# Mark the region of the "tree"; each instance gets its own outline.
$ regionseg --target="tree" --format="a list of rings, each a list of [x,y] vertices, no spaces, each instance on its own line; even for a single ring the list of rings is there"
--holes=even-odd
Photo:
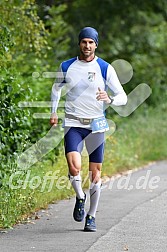
[[[98,30],[100,39],[99,42],[99,47],[97,50],[98,55],[110,62],[112,62],[117,59],[125,59],[131,64],[134,70],[134,75],[132,80],[129,85],[125,85],[126,92],[129,92],[141,82],[146,82],[151,86],[153,93],[148,101],[151,105],[156,104],[166,98],[167,93],[165,85],[166,81],[166,72],[165,68],[167,60],[167,36],[166,32],[167,28],[167,2],[164,0],[155,1],[133,0],[120,1],[122,0],[103,0],[105,1],[96,0],[90,1],[74,0],[68,2],[68,8],[65,14],[65,20],[72,25],[72,30],[69,35],[71,38],[71,50],[69,53],[71,56],[78,53],[76,36],[82,27],[87,26],[93,26]]]
[[[32,101],[48,99],[53,82],[53,78],[49,80],[42,77],[42,71],[51,71],[51,65],[55,64],[54,60],[56,52],[51,50],[53,46],[61,57],[61,53],[66,47],[67,40],[63,42],[63,47],[61,43],[57,44],[59,38],[62,36],[60,27],[65,26],[61,17],[61,8],[53,10],[57,13],[52,24],[50,19],[50,27],[53,27],[53,34],[51,35],[50,30],[45,27],[44,23],[39,17],[37,12],[38,8],[34,0],[29,0],[21,1],[12,0],[8,1],[0,1],[1,16],[0,17],[0,68],[1,72],[0,79],[0,93],[1,97],[0,106],[1,119],[0,117],[1,141],[1,149],[0,158],[1,162],[0,175],[0,196],[1,200],[0,213],[0,227],[9,226],[14,223],[20,215],[30,208],[33,202],[32,193],[30,202],[28,193],[23,197],[21,189],[15,190],[11,190],[9,181],[10,176],[18,170],[17,162],[17,158],[28,146],[37,141],[39,137],[46,133],[49,125],[43,122],[33,120],[30,109],[22,108],[18,105],[20,101]],[[39,73],[40,77],[39,79],[32,78],[33,71]],[[41,83],[43,87],[43,91],[41,93]],[[26,175],[23,171],[23,177]]]

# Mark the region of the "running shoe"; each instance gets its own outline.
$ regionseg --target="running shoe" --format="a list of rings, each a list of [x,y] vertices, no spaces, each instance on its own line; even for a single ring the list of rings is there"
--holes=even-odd
[[[89,215],[86,216],[84,231],[91,232],[96,232],[96,228],[95,219],[93,216]]]
[[[83,221],[84,217],[85,217],[86,213],[84,209],[84,208],[86,201],[86,195],[85,193],[85,198],[83,199],[78,199],[76,196],[76,201],[73,213],[73,217],[75,221],[79,222]]]

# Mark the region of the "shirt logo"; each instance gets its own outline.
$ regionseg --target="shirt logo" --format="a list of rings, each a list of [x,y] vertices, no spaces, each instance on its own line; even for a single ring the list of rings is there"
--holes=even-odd
[[[95,73],[93,72],[88,72],[88,79],[91,83],[92,82],[95,80]]]

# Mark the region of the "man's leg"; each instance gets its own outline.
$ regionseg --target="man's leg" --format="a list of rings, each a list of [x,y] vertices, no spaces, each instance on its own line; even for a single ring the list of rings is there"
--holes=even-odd
[[[84,231],[91,232],[95,232],[96,230],[95,218],[98,205],[100,197],[101,187],[101,176],[100,178],[102,163],[97,163],[91,162],[89,163],[90,179],[91,183],[90,188],[90,207],[86,217]]]
[[[91,182],[90,187],[90,208],[88,212],[88,215],[90,215],[94,217],[95,218],[96,213],[100,197],[101,187],[101,170],[102,164],[100,163],[95,163],[91,162],[89,163],[90,179]]]
[[[73,188],[76,194],[76,201],[74,209],[73,214],[74,219],[79,222],[83,220],[85,215],[84,205],[85,205],[86,198],[86,194],[83,192],[82,187],[82,179],[80,174],[81,168],[81,153],[83,146],[83,141],[82,137],[81,132],[79,129],[75,128],[66,128],[65,131],[65,139],[64,137],[65,143],[65,150],[69,171],[69,178]]]
[[[104,152],[104,133],[97,133],[95,134],[90,134],[90,135],[86,140],[86,144],[89,155],[89,168],[91,185],[90,186],[90,206],[86,219],[84,231],[96,231],[95,218],[96,213],[100,197],[101,187],[101,171],[103,158]]]
[[[82,179],[80,174],[81,168],[81,156],[79,152],[77,152],[73,151],[66,154],[67,164],[68,162],[69,174],[69,178],[78,199],[84,199],[85,197],[85,195],[82,189]]]

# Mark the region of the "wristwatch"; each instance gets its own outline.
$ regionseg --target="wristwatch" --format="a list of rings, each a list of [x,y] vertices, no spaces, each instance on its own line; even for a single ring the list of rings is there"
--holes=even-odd
[[[111,96],[109,96],[110,100],[110,103],[108,104],[112,104],[114,100],[115,99]]]

